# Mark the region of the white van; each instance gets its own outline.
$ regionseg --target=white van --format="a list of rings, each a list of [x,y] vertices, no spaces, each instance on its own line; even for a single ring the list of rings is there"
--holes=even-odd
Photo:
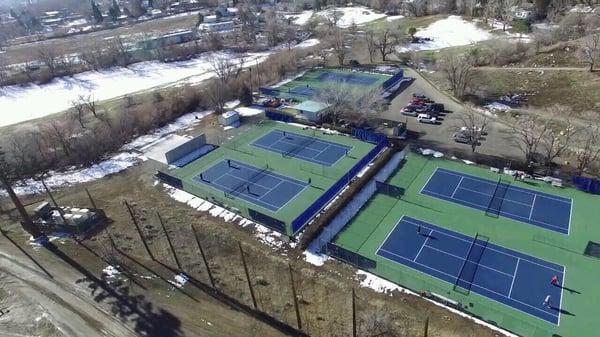
[[[424,114],[422,113],[417,115],[417,120],[422,123],[435,124],[437,124],[437,120],[436,117],[431,116],[428,114]]]

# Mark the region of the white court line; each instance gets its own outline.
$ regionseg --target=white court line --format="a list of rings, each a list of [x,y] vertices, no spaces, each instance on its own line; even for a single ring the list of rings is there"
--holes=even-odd
[[[438,172],[439,168],[440,167],[436,167],[436,169],[430,176],[426,182],[422,187],[420,191],[421,195],[424,189],[429,183],[433,176]]]
[[[544,310],[513,298],[509,298],[505,295],[497,292],[493,290],[480,286],[473,282],[472,286],[495,294],[499,296],[518,303],[536,310],[553,317],[559,317],[559,315],[555,315]],[[426,268],[445,275],[452,278],[456,278],[456,276],[450,274],[443,271],[438,270],[434,268],[409,259],[394,253],[381,249],[382,251],[398,257]],[[509,307],[515,310],[517,310],[529,315],[548,322],[548,320],[538,316],[533,315],[522,310],[514,307],[506,303],[501,302],[497,300],[487,296],[483,294],[478,294],[488,299]],[[451,283],[440,278],[399,262],[385,257],[377,254],[383,258],[398,264],[400,264],[422,273],[430,277],[433,277],[448,283]],[[557,323],[549,322],[555,324]]]
[[[469,262],[478,266],[483,267],[492,271],[511,277],[513,277],[513,275],[504,272],[488,266],[484,264],[479,264],[473,261],[468,260],[468,257],[464,258],[454,254],[448,252],[437,248],[432,246],[426,246],[426,247],[439,252],[455,258],[465,262],[465,263],[469,263]],[[483,247],[482,245],[478,245],[478,246]]]
[[[519,265],[521,259],[519,258],[517,261],[516,267],[514,272],[509,292],[508,297],[511,298],[511,294],[513,289],[514,284]]]
[[[413,262],[417,260],[423,249],[426,246],[427,242],[428,241],[430,236],[433,232],[433,230],[430,230],[430,231],[423,243],[417,254],[413,260]]]
[[[494,198],[495,196],[494,194],[490,194],[484,193],[479,191],[466,188],[462,187],[459,188],[470,192],[475,193]],[[529,204],[525,203],[515,200],[506,198],[502,198],[504,203],[504,201],[507,201],[513,203],[520,204],[528,207],[532,207],[532,204]],[[461,200],[463,199],[454,198],[453,196],[450,198],[457,200]]]
[[[456,193],[460,186],[463,181],[464,177],[461,177],[460,181],[459,182],[456,186],[453,192],[450,197],[450,198],[454,198],[455,193]]]
[[[477,243],[473,244],[490,250],[516,259],[522,259],[527,261],[538,266],[546,268],[555,272],[563,272],[548,266],[530,260],[526,258],[522,258],[518,256],[513,255],[507,252],[501,251],[491,247],[488,245],[484,246],[480,244]],[[470,244],[472,242],[465,239],[451,234],[437,231],[436,232],[441,234]],[[415,226],[419,225],[411,221],[403,218],[400,220]],[[496,245],[504,248],[509,249],[500,245]]]
[[[559,303],[558,318],[558,324],[556,325],[560,325],[560,321],[561,315],[560,317],[561,312],[560,309],[562,309],[562,303],[564,296],[564,290],[565,284],[564,284],[566,276],[566,266],[564,266],[564,271],[562,276],[561,285],[560,283],[561,289],[561,298]]]
[[[563,232],[566,228],[558,226],[549,224],[539,220],[529,219],[525,217],[508,212],[504,211],[500,211],[500,215],[511,215],[517,218],[531,221],[535,223],[544,224],[542,225],[555,228],[562,230],[557,232],[564,234]],[[480,209],[481,205],[476,204],[466,201],[459,199],[453,199],[473,206],[471,207],[457,203],[457,204],[464,207]],[[448,196],[436,192],[430,191],[425,191],[425,192],[437,195],[443,200],[446,200],[443,198],[448,198]],[[553,230],[549,228],[544,228],[544,226],[538,226],[548,230]],[[556,232],[555,230],[552,231]]]
[[[565,203],[572,203],[572,198],[568,198],[556,196],[542,192],[539,193],[535,191],[526,189],[518,186],[509,185],[509,188],[520,192],[532,195],[536,195],[537,194],[543,197]],[[467,176],[467,178],[494,186],[498,183],[496,183],[484,178],[475,177],[468,174],[464,174],[456,173],[452,171],[442,168],[443,172],[451,175],[463,177],[461,176]]]
[[[536,200],[537,198],[537,194],[536,196],[535,194],[534,199],[531,205],[530,213],[528,218],[531,220],[532,215],[535,205]]]

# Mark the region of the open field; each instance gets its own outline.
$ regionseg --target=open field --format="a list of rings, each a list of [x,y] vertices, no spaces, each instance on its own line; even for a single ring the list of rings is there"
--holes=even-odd
[[[458,162],[431,158],[411,153],[398,171],[387,183],[403,188],[404,193],[400,199],[377,193],[335,240],[336,244],[375,261],[373,272],[417,291],[428,291],[457,301],[468,311],[523,336],[541,336],[556,333],[560,335],[591,335],[597,328],[592,318],[587,313],[593,310],[591,298],[598,298],[600,294],[592,280],[598,277],[596,259],[582,254],[589,239],[600,234],[588,221],[599,216],[596,206],[599,197],[571,189],[556,189],[545,183],[529,180],[525,182],[513,181],[511,177],[505,177],[502,184],[508,184],[511,188],[563,197],[573,201],[568,225],[569,235],[528,223],[519,216],[517,220],[509,215],[518,211],[507,201],[518,197],[516,193],[508,192],[496,199],[496,189],[489,204],[493,209],[497,199],[504,201],[497,216],[488,216],[486,211],[476,209],[464,200],[470,200],[468,184],[470,180],[461,180],[451,197],[454,202],[435,197],[425,191],[442,188],[442,184],[434,186],[432,175],[439,167],[497,182],[498,173]],[[540,259],[566,268],[561,291],[549,285],[551,274],[535,274],[534,270],[510,269],[512,282],[504,283],[499,276],[491,276],[495,283],[486,283],[484,273],[488,268],[497,269],[505,263],[490,256],[485,250],[486,245],[499,245],[512,251],[511,256],[525,254],[532,257],[519,257],[526,260]],[[422,247],[434,245],[414,258],[421,265],[410,267],[398,263],[400,255],[418,253],[395,251],[401,247],[392,242],[382,246],[403,216],[410,229],[395,233],[405,241],[417,232],[415,223],[421,220],[423,234],[436,236],[429,245],[417,236],[412,242],[421,242]],[[437,270],[452,269],[454,261],[439,259],[429,260],[427,256],[437,252],[435,246],[447,244],[447,248],[439,248],[444,256],[448,250],[461,250],[436,227],[470,237],[457,261],[469,261],[458,277],[460,287],[472,290],[465,292],[452,289],[455,278],[449,270],[450,283],[444,275],[433,277]],[[475,234],[490,240],[476,245],[483,248],[478,258],[465,252]],[[541,305],[546,294],[553,294],[553,311]],[[528,219],[550,213],[535,211],[534,207],[546,207],[534,202]],[[485,196],[486,188],[480,186],[473,190]],[[487,289],[505,288],[501,291],[496,289],[492,300]],[[437,260],[441,267],[429,267]],[[516,283],[513,294],[508,290]],[[472,274],[464,278],[464,270]],[[424,265],[426,273],[419,272]],[[519,299],[509,305],[515,296]],[[556,275],[562,275],[557,268]],[[477,268],[480,263],[485,266]]]

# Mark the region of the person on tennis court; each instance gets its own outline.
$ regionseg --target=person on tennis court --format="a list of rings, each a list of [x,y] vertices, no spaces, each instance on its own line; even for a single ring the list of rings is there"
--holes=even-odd
[[[417,234],[420,235],[421,235],[421,227],[419,224],[417,227]]]
[[[547,295],[544,300],[543,305],[549,308],[550,308],[551,302],[551,296],[549,295]]]
[[[550,283],[554,286],[559,286],[559,281],[557,276],[555,274],[551,279]]]

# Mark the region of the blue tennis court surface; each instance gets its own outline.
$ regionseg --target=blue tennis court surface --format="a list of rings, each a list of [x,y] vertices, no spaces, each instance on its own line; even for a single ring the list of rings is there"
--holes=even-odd
[[[565,234],[569,234],[572,200],[565,198],[524,188],[512,186],[507,182],[498,182],[444,169],[438,168],[432,175],[421,191],[422,194],[449,201],[465,206],[481,210]]]
[[[273,130],[254,141],[252,145],[266,150],[282,154],[283,156],[293,157],[318,164],[327,166],[331,166],[343,158],[352,147],[339,144],[327,141],[314,137],[306,136],[287,131],[277,130]]]
[[[550,281],[553,276],[557,276],[562,286],[564,279],[564,267],[490,243],[482,235],[474,238],[433,225],[416,219],[404,216],[397,224],[377,251],[377,255],[429,275],[453,284],[457,287],[468,290],[551,323],[558,325],[560,317],[560,310],[562,295],[562,287],[551,285]],[[543,302],[547,295],[551,296],[550,306],[545,306]]]
[[[358,73],[344,73],[324,72],[318,76],[318,80],[323,81],[328,81],[343,82],[347,84],[368,86],[378,81],[378,78]]]
[[[224,192],[226,196],[242,199],[271,211],[276,212],[299,194],[309,184],[288,177],[271,172],[265,168],[259,168],[236,161],[224,159],[192,178],[194,182],[210,186],[220,191]]]

